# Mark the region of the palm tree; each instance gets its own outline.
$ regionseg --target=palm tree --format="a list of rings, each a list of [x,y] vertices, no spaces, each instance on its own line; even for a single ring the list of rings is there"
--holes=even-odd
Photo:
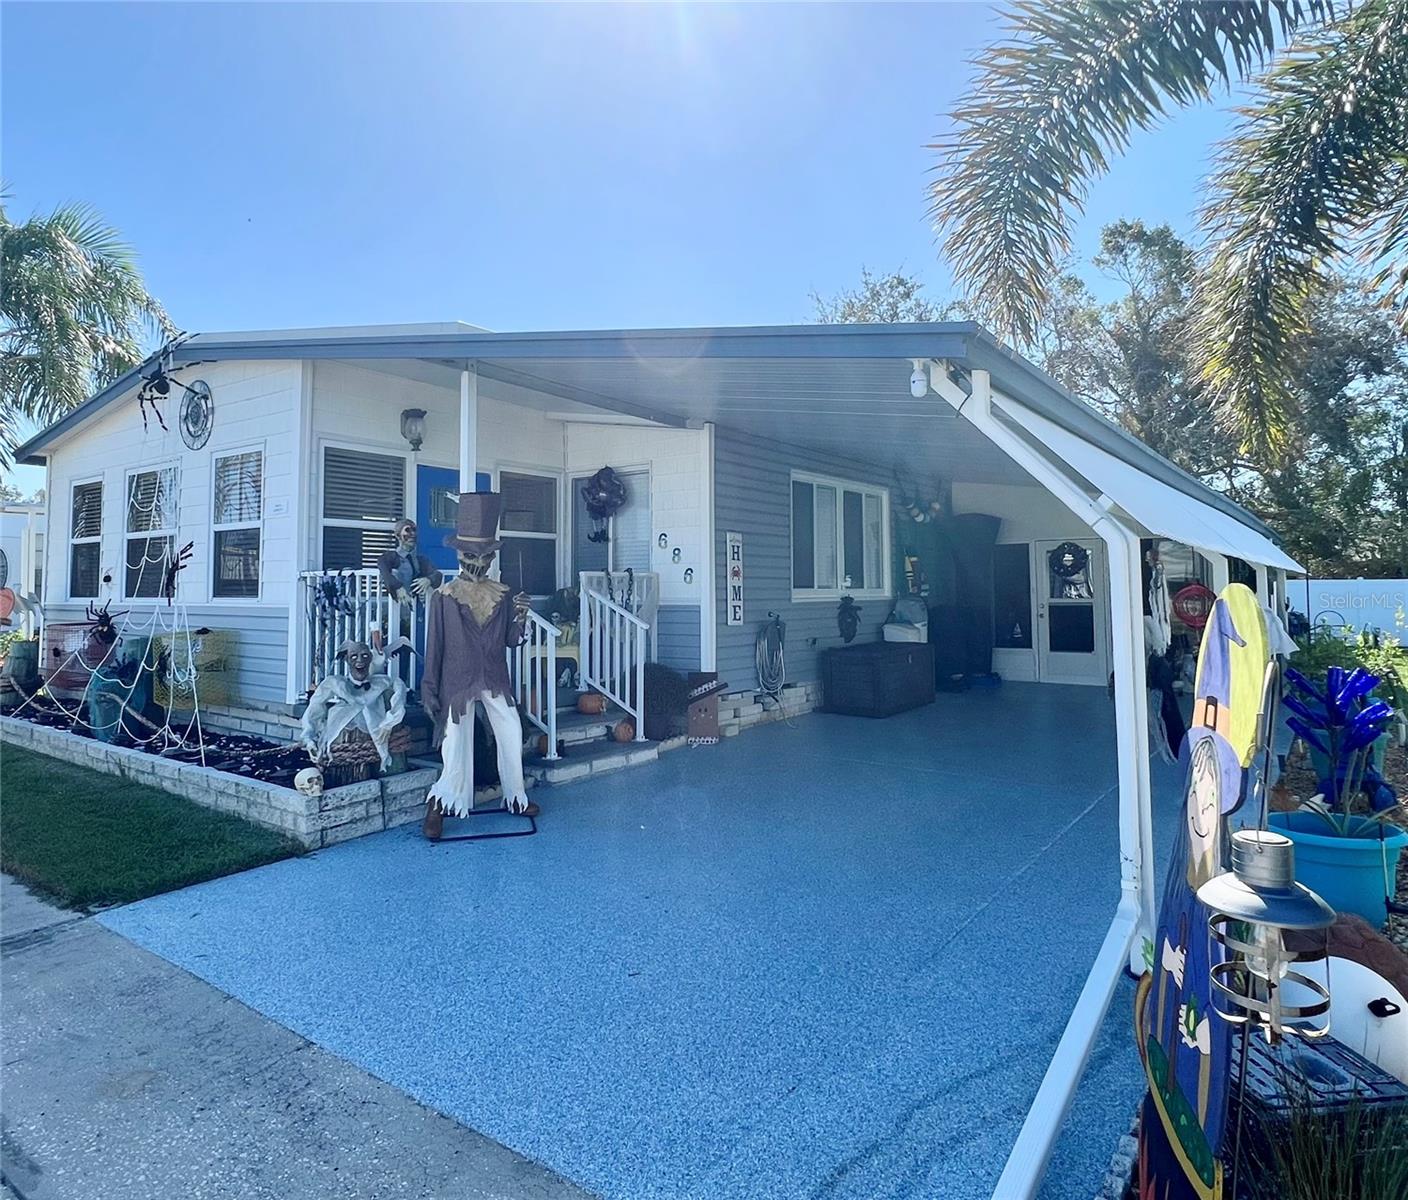
[[[941,156],[930,209],[951,262],[976,311],[1019,345],[1032,342],[1090,183],[1137,130],[1156,126],[1168,110],[1210,100],[1219,87],[1249,85],[1234,136],[1220,148],[1201,222],[1205,239],[1198,288],[1195,343],[1211,402],[1252,451],[1267,456],[1287,451],[1293,406],[1288,379],[1309,296],[1323,278],[1325,259],[1356,250],[1368,264],[1385,303],[1408,330],[1408,0],[1233,0],[1182,4],[1162,0],[1080,3],[1016,2],[1007,13],[1008,36],[978,56],[975,93],[954,112],[950,136],[933,147]]]
[[[23,420],[44,425],[56,420],[144,357],[143,340],[153,335],[170,336],[176,331],[162,306],[147,293],[131,252],[112,229],[87,205],[64,205],[19,224],[11,223],[0,195],[0,465],[8,465]]]

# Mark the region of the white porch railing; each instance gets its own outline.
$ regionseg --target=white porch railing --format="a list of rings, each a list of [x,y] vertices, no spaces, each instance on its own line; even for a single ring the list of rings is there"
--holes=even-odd
[[[644,670],[648,655],[649,625],[639,617],[605,595],[584,586],[580,590],[579,627],[579,675],[581,688],[599,691],[630,715],[635,723],[635,740],[644,741]]]
[[[322,679],[344,669],[336,657],[338,647],[348,639],[371,643],[374,630],[380,630],[387,643],[404,635],[416,653],[396,656],[393,668],[412,691],[419,688],[425,637],[424,605],[397,602],[386,591],[376,568],[338,571],[308,571],[300,574],[306,611],[304,661],[307,693],[312,691]],[[525,624],[525,639],[518,647],[506,649],[510,678],[521,715],[548,737],[548,758],[557,758],[557,644],[561,633],[556,626],[531,610]]]
[[[649,629],[651,659],[657,654],[656,635],[656,619],[660,603],[660,575],[656,572],[638,572],[626,570],[610,571],[579,571],[579,588],[582,593],[589,591],[598,593],[625,609],[644,623]]]

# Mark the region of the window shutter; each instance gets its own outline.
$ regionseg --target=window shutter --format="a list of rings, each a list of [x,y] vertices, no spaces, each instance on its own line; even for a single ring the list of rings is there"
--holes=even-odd
[[[326,446],[324,455],[323,514],[324,519],[375,522],[392,522],[405,516],[405,464],[402,458]]]
[[[216,459],[214,475],[214,520],[217,525],[255,524],[260,521],[262,514],[262,451],[248,451]]]
[[[98,537],[101,533],[102,503],[102,483],[96,481],[76,485],[73,489],[72,518],[72,538]]]

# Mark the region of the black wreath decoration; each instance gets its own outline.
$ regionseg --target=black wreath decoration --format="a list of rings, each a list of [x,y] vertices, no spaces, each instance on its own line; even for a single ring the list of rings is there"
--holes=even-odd
[[[599,470],[581,487],[580,492],[588,513],[594,524],[593,532],[588,535],[588,540],[595,543],[602,543],[610,539],[605,522],[625,504],[628,495],[625,483],[619,478],[612,468],[608,466]]]
[[[1082,573],[1088,564],[1088,550],[1076,543],[1067,541],[1059,545],[1050,552],[1048,560],[1051,571],[1060,578],[1071,579]]]

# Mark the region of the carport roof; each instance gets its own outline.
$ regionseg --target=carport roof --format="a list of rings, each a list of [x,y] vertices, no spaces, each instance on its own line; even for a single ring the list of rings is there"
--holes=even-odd
[[[909,395],[907,359],[935,359],[990,372],[995,387],[1083,441],[1267,537],[1275,534],[1255,516],[1187,474],[1108,421],[973,322],[941,322],[497,333],[458,323],[196,334],[169,349],[172,365],[234,360],[331,359],[362,362],[412,360],[445,371],[445,380],[469,363],[504,394],[524,387],[567,401],[678,426],[706,421],[750,435],[801,444],[883,464],[923,462],[922,470],[955,480],[1028,482],[1025,475],[946,405]],[[21,461],[41,461],[47,447],[137,386],[142,367],[128,373],[18,449]]]

